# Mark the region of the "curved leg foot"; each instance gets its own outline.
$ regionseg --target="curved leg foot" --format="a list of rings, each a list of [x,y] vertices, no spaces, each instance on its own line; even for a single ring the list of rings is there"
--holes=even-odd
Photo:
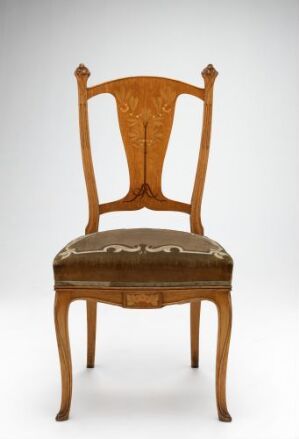
[[[194,368],[198,368],[199,350],[199,330],[200,318],[201,302],[199,301],[197,302],[191,302],[190,305],[190,327],[191,349],[191,367]]]
[[[87,368],[94,368],[95,356],[96,334],[96,330],[97,308],[97,302],[89,300],[86,301],[87,309]]]
[[[56,421],[62,421],[68,419],[70,409],[72,392],[72,370],[70,346],[69,342],[68,323],[68,313],[70,302],[69,294],[60,293],[56,293],[54,315],[55,313],[55,324],[57,341],[59,353],[61,370],[61,379],[62,389],[60,410],[56,417]]]
[[[218,410],[218,417],[220,421],[225,422],[231,422],[232,420],[232,418],[228,411],[226,409],[226,412],[220,412],[219,408]]]
[[[56,416],[55,419],[57,421],[63,421],[68,420],[69,416],[69,411],[68,411],[65,413],[60,411]]]
[[[219,420],[225,422],[231,422],[232,419],[228,411],[226,401],[226,379],[227,361],[229,349],[231,331],[232,321],[232,313],[230,291],[217,295],[216,302],[218,313],[218,335],[217,348],[216,371],[216,394],[218,413]]]

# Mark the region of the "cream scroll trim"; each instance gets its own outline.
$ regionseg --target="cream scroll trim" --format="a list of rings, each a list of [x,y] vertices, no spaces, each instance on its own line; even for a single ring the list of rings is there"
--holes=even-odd
[[[213,244],[217,247],[211,249],[207,252],[195,250],[191,250],[185,249],[178,245],[171,244],[154,247],[150,245],[142,244],[131,246],[120,244],[110,244],[100,249],[80,251],[78,251],[74,248],[70,247],[75,243],[76,243],[85,237],[82,237],[78,239],[73,241],[66,246],[64,250],[58,255],[59,259],[65,259],[72,255],[90,254],[99,253],[117,253],[124,252],[144,254],[147,253],[157,253],[161,252],[170,253],[200,254],[205,255],[210,255],[214,256],[219,259],[223,259],[226,255],[222,247],[213,241]]]

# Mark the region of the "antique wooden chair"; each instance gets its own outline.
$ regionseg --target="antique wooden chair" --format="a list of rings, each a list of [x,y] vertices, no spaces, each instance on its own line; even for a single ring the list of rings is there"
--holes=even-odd
[[[226,405],[226,371],[232,320],[230,292],[233,260],[219,244],[204,236],[200,212],[209,151],[212,111],[213,87],[217,72],[211,64],[202,71],[205,87],[201,88],[178,81],[159,77],[130,77],[87,87],[87,81],[91,72],[81,63],[74,73],[77,79],[79,95],[79,110],[82,156],[89,203],[89,219],[86,229],[86,234],[69,243],[59,252],[54,261],[55,291],[55,322],[61,369],[62,387],[61,407],[56,419],[60,421],[68,419],[71,401],[72,385],[72,369],[68,330],[68,313],[70,302],[77,300],[85,300],[87,305],[87,367],[94,367],[96,330],[97,301],[127,308],[154,309],[173,304],[190,303],[191,367],[198,367],[199,327],[201,300],[213,301],[218,311],[218,330],[216,372],[216,395],[219,420],[228,422],[232,420]],[[125,197],[116,201],[99,204],[90,146],[87,100],[103,93],[111,93],[116,101],[120,128],[128,162],[130,181],[129,191]],[[162,193],[161,178],[163,163],[172,126],[176,100],[180,94],[188,94],[201,99],[204,104],[203,125],[199,156],[191,204],[170,200]],[[137,210],[145,207],[153,210],[178,211],[190,214],[191,232],[157,229],[123,229],[98,232],[99,216],[107,212]]]

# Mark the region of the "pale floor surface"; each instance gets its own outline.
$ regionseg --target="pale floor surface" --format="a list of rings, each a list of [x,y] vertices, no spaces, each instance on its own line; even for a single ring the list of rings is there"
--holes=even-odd
[[[58,423],[54,420],[60,401],[60,376],[52,314],[53,308],[53,295],[44,293],[38,299],[3,301],[0,308],[1,358],[0,369],[0,414],[0,439],[95,438],[173,438],[286,439],[299,439],[299,425],[295,418],[298,413],[298,349],[298,331],[297,310],[282,304],[274,304],[270,310],[260,304],[257,309],[254,304],[234,298],[234,322],[228,373],[228,404],[233,420],[232,424],[219,423],[216,416],[214,381],[216,330],[216,313],[212,304],[204,304],[202,308],[200,362],[200,369],[190,369],[188,305],[168,307],[160,310],[133,311],[105,305],[99,307],[96,369],[85,369],[85,309],[82,302],[74,303],[71,308],[70,323],[74,373],[73,397],[70,421]]]

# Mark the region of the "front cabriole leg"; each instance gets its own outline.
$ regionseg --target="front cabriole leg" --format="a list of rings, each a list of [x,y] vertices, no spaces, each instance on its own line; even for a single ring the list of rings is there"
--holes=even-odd
[[[227,361],[229,349],[232,323],[232,312],[230,291],[226,291],[215,295],[214,301],[217,307],[218,313],[218,333],[217,348],[216,371],[216,394],[218,413],[219,420],[225,422],[231,422],[232,419],[228,411],[226,403],[226,379]]]
[[[68,326],[68,313],[70,302],[71,302],[69,293],[65,292],[56,292],[54,313],[55,315],[55,324],[57,341],[60,359],[62,392],[61,395],[61,405],[60,410],[56,417],[56,421],[63,421],[68,419],[70,410],[72,391],[72,369],[70,348]]]

